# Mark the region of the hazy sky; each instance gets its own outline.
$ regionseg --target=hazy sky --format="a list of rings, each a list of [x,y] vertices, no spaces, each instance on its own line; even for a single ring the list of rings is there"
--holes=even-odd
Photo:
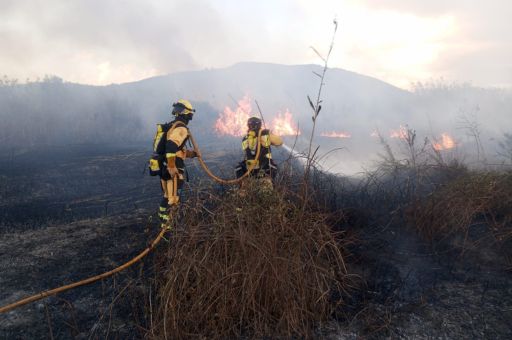
[[[332,19],[336,16],[340,24],[330,65],[375,77],[407,89],[411,82],[443,78],[447,81],[468,82],[482,86],[512,86],[512,0],[344,0],[214,0],[0,0],[0,73],[22,80],[50,75],[56,75],[68,81],[92,84],[120,83],[183,70],[225,67],[240,61],[253,61],[289,64],[318,63],[322,62],[308,46],[313,46],[323,52],[327,49],[333,28]]]

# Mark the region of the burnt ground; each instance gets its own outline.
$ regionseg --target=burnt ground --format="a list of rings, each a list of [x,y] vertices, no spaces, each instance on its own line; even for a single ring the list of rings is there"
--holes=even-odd
[[[2,245],[1,258],[2,274],[0,278],[2,289],[0,300],[4,304],[15,301],[34,293],[77,281],[111,269],[127,261],[145,247],[145,241],[149,237],[143,232],[147,216],[142,209],[133,214],[97,219],[88,219],[63,225],[53,224],[40,229],[4,234],[1,239]],[[39,301],[25,306],[1,316],[1,336],[9,339],[51,337],[62,338],[85,337],[96,334],[94,325],[102,319],[114,322],[112,329],[113,333],[126,339],[132,330],[115,324],[120,320],[125,324],[130,314],[122,304],[117,305],[110,316],[110,303],[115,300],[118,294],[137,277],[137,266],[126,272],[105,280],[60,294],[55,298]],[[106,334],[103,328],[99,334]]]
[[[365,227],[356,231],[360,242],[351,248],[352,256],[351,261],[352,271],[360,276],[360,288],[339,314],[340,322],[333,326],[334,338],[356,339],[361,337],[372,339],[390,338],[415,339],[512,339],[512,271],[502,249],[495,247],[491,240],[482,240],[478,231],[473,237],[478,243],[456,237],[446,240],[435,246],[419,238],[415,232],[396,226],[383,226]]]
[[[160,200],[159,181],[143,172],[148,154],[146,145],[106,146],[77,145],[64,148],[49,148],[3,153],[0,158],[0,305],[4,305],[37,292],[69,283],[112,269],[131,258],[146,247],[158,229],[155,221],[148,222]],[[399,223],[383,225],[371,221],[364,212],[355,212],[346,227],[359,239],[350,248],[350,270],[357,275],[359,288],[337,313],[338,321],[322,326],[318,338],[349,339],[369,338],[468,339],[512,339],[512,276],[510,265],[503,253],[491,240],[482,240],[478,235],[480,226],[475,226],[474,242],[454,237],[433,246]],[[116,276],[39,301],[0,315],[0,339],[52,338],[65,339],[107,338],[138,339],[144,335],[142,309],[134,292],[146,290],[146,283],[154,273],[149,270],[152,258],[151,254],[143,262]],[[200,180],[198,167],[190,166],[192,181]]]
[[[49,148],[4,154],[0,162],[0,287],[0,304],[4,305],[38,292],[70,283],[109,270],[126,261],[143,249],[156,230],[153,225],[147,226],[148,219],[159,200],[158,181],[143,174],[144,162],[147,155],[143,148],[136,146],[122,147],[78,145],[64,148]],[[119,292],[136,277],[137,269],[133,269],[109,279],[61,294],[57,297],[33,303],[0,316],[0,339],[53,337],[60,338],[85,337],[96,334],[95,325],[104,313],[108,311],[108,320],[116,320],[110,314],[109,305]],[[127,320],[121,308],[112,311],[113,315],[124,315],[118,320]],[[117,335],[123,334],[123,329],[111,324]]]

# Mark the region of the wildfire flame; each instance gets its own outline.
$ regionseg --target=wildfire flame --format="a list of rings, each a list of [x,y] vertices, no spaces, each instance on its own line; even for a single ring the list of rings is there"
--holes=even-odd
[[[321,136],[325,137],[334,138],[351,138],[351,134],[346,132],[337,132],[331,131],[333,132],[325,132],[321,133]]]
[[[247,121],[252,115],[251,98],[246,94],[242,99],[238,101],[236,110],[226,106],[223,112],[219,114],[219,116],[215,124],[215,129],[218,134],[221,135],[244,136],[247,132]],[[283,136],[300,134],[300,132],[293,121],[292,115],[287,108],[283,115],[280,111],[272,121],[271,126],[271,130],[277,134]]]
[[[245,95],[242,99],[238,101],[238,105],[234,112],[230,107],[226,106],[223,112],[219,114],[219,116],[215,124],[215,129],[218,134],[223,135],[244,136],[247,132],[247,121],[251,116],[252,109],[251,105],[251,101],[248,95]]]
[[[300,132],[297,127],[294,123],[292,119],[292,115],[287,108],[283,116],[280,111],[277,116],[273,120],[271,125],[271,129],[277,134],[282,136],[291,135],[300,135]]]
[[[397,130],[391,130],[390,134],[390,138],[408,139],[408,134],[409,133],[407,127],[400,125],[400,128]]]
[[[434,149],[438,151],[444,150],[451,149],[455,147],[455,143],[452,137],[445,133],[442,133],[440,141],[432,143]]]

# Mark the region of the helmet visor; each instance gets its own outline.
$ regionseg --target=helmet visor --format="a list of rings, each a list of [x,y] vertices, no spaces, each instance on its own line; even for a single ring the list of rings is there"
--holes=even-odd
[[[185,114],[191,114],[196,111],[194,110],[196,109],[189,110],[186,106],[181,103],[174,103],[173,106],[172,114],[174,115]]]

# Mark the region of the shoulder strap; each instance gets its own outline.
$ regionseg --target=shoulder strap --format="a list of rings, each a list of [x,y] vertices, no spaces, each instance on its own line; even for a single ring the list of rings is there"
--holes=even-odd
[[[185,146],[190,137],[190,133],[188,127],[185,122],[179,121],[175,121],[172,125],[171,127],[166,134],[166,136],[165,140],[167,141],[167,136],[168,136],[172,135],[175,129],[180,127],[184,127],[187,131],[187,135],[180,144],[178,147],[179,150],[183,149]]]
[[[186,124],[180,121],[175,121],[177,122],[174,122],[166,133],[166,134],[171,133],[172,133],[172,131],[178,127],[180,127],[180,124],[183,128],[184,126],[188,131],[188,128]]]

